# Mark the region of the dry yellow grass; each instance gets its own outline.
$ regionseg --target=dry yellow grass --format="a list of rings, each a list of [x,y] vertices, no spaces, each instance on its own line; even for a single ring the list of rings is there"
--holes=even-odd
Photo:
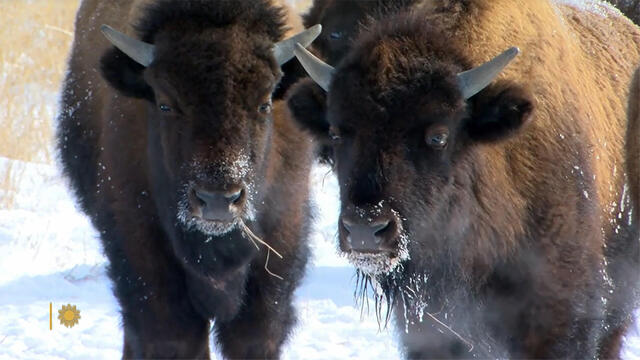
[[[18,160],[45,163],[51,161],[52,120],[55,115],[55,105],[57,101],[57,94],[64,71],[66,58],[72,39],[73,20],[78,4],[78,0],[3,0],[0,4],[1,23],[0,32],[0,156]]]
[[[67,53],[72,40],[72,34],[74,15],[79,4],[79,0],[1,0],[0,5],[0,73],[0,157],[22,161],[50,163],[52,159],[53,120],[55,116],[57,95],[64,72]],[[12,161],[7,161],[0,169],[0,205],[9,206],[12,201],[15,184],[21,175]]]

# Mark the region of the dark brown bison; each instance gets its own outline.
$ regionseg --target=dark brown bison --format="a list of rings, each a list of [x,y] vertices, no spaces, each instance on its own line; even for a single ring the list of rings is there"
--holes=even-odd
[[[310,47],[313,53],[329,63],[338,63],[349,50],[355,37],[362,28],[366,28],[367,24],[395,13],[420,5],[420,0],[314,0],[312,5],[307,14],[303,16],[303,24],[321,24],[324,30]],[[297,114],[298,120],[305,121],[307,126],[316,126],[326,122],[315,120],[321,113],[304,107],[305,101],[305,96],[301,96],[300,107],[291,107]],[[306,76],[304,69],[296,62],[292,62],[286,65],[290,75],[285,81],[293,82]],[[331,162],[331,146],[325,141],[318,141],[316,145],[316,150],[321,162]],[[325,93],[308,79],[304,79],[309,83],[308,87],[310,91],[314,91],[316,97],[324,103]],[[292,98],[291,102],[299,101]],[[321,130],[326,133],[327,128]]]
[[[302,277],[309,252],[307,242],[310,218],[308,179],[312,153],[308,139],[287,116],[283,101],[272,102],[272,93],[282,75],[280,65],[293,56],[293,41],[311,42],[320,30],[315,28],[282,42],[292,17],[283,8],[266,0],[202,1],[109,1],[84,0],[77,16],[75,39],[64,86],[57,138],[62,163],[80,204],[98,230],[110,264],[109,271],[121,309],[124,332],[123,358],[209,358],[209,319],[215,319],[214,331],[223,355],[229,358],[277,358],[295,320],[291,297]]]
[[[419,2],[419,0],[315,0],[306,15],[303,16],[303,24],[322,24],[324,31],[314,42],[312,48],[321,58],[330,63],[337,63],[349,50],[353,40],[362,26],[374,19],[378,19],[401,10],[409,8]]]
[[[328,91],[326,102],[306,81],[291,89],[289,104],[296,116],[312,115],[299,121],[317,137],[332,144],[342,206],[339,224],[339,250],[390,299],[407,358],[618,358],[622,336],[631,320],[638,283],[639,242],[638,221],[632,219],[624,172],[625,101],[631,73],[640,56],[640,31],[628,20],[602,6],[594,13],[552,1],[473,0],[424,0],[421,9],[377,21],[359,35],[347,55],[333,69],[299,47],[296,54],[315,81]]]

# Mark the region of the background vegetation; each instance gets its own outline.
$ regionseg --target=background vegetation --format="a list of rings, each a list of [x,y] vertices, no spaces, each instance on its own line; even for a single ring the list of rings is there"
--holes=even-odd
[[[0,29],[0,158],[0,206],[10,206],[14,195],[15,185],[22,175],[21,162],[52,163],[53,120],[56,112],[57,95],[64,72],[67,53],[72,40],[73,19],[80,0],[1,0],[0,5],[1,22]]]

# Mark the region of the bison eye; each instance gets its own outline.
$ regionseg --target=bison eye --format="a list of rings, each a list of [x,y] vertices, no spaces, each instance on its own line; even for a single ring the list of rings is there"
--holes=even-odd
[[[266,115],[271,113],[272,109],[272,103],[270,99],[269,101],[260,105],[258,109],[259,112]]]
[[[343,35],[343,32],[340,31],[330,32],[330,37],[333,39],[341,39]]]
[[[425,138],[427,145],[433,148],[438,149],[443,149],[447,146],[448,142],[449,133],[447,129],[439,128],[432,131],[428,131]]]
[[[160,103],[159,108],[162,112],[170,112],[172,111],[171,107],[165,104],[161,104]]]

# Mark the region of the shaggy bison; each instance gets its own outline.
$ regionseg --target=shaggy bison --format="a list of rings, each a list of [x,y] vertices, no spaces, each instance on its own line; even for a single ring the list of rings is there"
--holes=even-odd
[[[308,176],[313,155],[307,138],[289,118],[283,101],[272,102],[272,93],[282,75],[280,65],[293,57],[293,45],[298,40],[308,45],[319,32],[319,26],[281,42],[293,18],[284,8],[266,0],[156,1],[108,1],[84,0],[77,16],[75,39],[64,86],[57,138],[62,163],[80,204],[98,230],[110,264],[109,271],[121,309],[124,332],[123,358],[209,358],[209,320],[215,318],[214,333],[225,358],[277,358],[295,320],[291,297],[303,274],[308,255],[307,237],[310,219]]]
[[[312,48],[324,59],[330,63],[337,63],[349,50],[354,38],[360,30],[361,26],[374,19],[378,19],[401,10],[409,8],[419,2],[419,0],[376,0],[372,1],[364,0],[315,0],[307,14],[303,16],[303,24],[322,24],[324,31],[314,42]]]
[[[307,14],[303,16],[303,24],[322,24],[323,31],[311,46],[314,53],[329,63],[338,63],[349,50],[357,33],[371,22],[420,4],[419,0],[315,0]],[[297,118],[302,121],[306,121],[309,126],[314,126],[325,123],[315,119],[323,114],[310,110],[293,107],[297,111],[304,111],[304,114],[298,114]],[[331,146],[324,141],[316,141],[317,152],[321,162],[331,162]],[[317,85],[311,86],[313,82],[309,79],[303,79],[301,83],[308,82],[308,91],[314,91],[314,95],[321,101],[325,102],[325,94]],[[306,75],[304,70],[298,65],[295,69],[292,65],[288,65],[291,71],[298,80]],[[290,75],[289,79],[293,79],[294,75]],[[298,101],[292,97],[290,101]]]
[[[373,23],[357,37],[351,49],[334,69],[298,46],[296,54],[313,79],[328,92],[326,101],[306,82],[291,89],[289,105],[300,122],[321,141],[331,144],[340,191],[339,249],[389,299],[408,358],[617,358],[623,334],[630,322],[637,290],[639,251],[638,221],[633,219],[624,174],[625,101],[631,73],[640,56],[640,30],[604,3],[589,2],[585,9],[555,1],[473,0],[424,0],[419,10],[398,14]]]

